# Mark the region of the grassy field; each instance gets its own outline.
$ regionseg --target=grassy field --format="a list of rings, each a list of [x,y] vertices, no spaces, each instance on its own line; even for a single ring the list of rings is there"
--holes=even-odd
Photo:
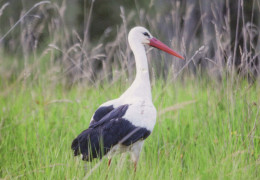
[[[234,2],[230,0],[214,1],[210,2],[206,0],[194,1],[184,1],[174,0],[170,1],[152,0],[148,2],[142,0],[147,6],[148,10],[136,1],[129,8],[125,3],[117,1],[113,2],[77,1],[36,1],[29,0],[0,3],[0,86],[0,179],[124,179],[192,179],[234,179],[259,180],[260,164],[260,134],[259,130],[260,118],[259,47],[260,43],[259,19],[260,5],[257,0],[249,1],[241,0]],[[150,71],[152,79],[153,100],[158,112],[157,122],[153,132],[145,142],[136,173],[128,155],[114,157],[108,169],[106,158],[89,163],[84,162],[78,157],[74,157],[70,147],[73,139],[81,132],[88,127],[90,119],[98,106],[105,101],[119,97],[129,86],[135,74],[134,60],[127,39],[129,30],[135,25],[141,25],[147,27],[153,35],[167,44],[186,58],[181,62],[156,50],[147,49]],[[115,17],[115,22],[109,22],[109,17]],[[97,25],[103,34],[99,33],[95,25]],[[115,3],[112,11],[109,7]],[[108,79],[114,83],[105,83]],[[174,84],[170,79],[175,77]],[[106,22],[109,26],[102,23]]]
[[[91,163],[86,163],[73,156],[70,146],[72,139],[88,126],[91,117],[96,108],[103,102],[117,97],[126,89],[129,83],[118,82],[112,85],[106,85],[95,88],[74,87],[69,90],[60,86],[28,85],[16,84],[15,88],[6,94],[0,94],[0,164],[1,168],[0,178],[7,179],[103,179],[216,179],[259,179],[259,162],[260,138],[259,129],[260,91],[259,86],[242,83],[238,86],[230,86],[229,80],[220,84],[216,84],[208,80],[193,80],[182,82],[164,84],[158,79],[153,86],[153,99],[158,112],[157,123],[153,132],[145,143],[138,166],[137,172],[135,174],[128,155],[117,156],[112,161],[111,167],[108,169],[107,165],[108,159]]]

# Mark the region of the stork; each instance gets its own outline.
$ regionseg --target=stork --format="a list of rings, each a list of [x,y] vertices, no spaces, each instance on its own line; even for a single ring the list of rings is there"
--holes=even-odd
[[[183,57],[155,38],[151,34],[146,28],[137,26],[131,29],[128,35],[128,40],[134,55],[136,64],[136,77],[132,84],[119,98],[103,103],[95,112],[91,119],[89,127],[76,137],[73,141],[71,146],[75,156],[82,154],[82,160],[91,161],[95,158],[101,158],[106,155],[109,158],[108,165],[110,165],[112,156],[119,153],[130,152],[132,161],[134,162],[134,167],[136,172],[137,164],[144,141],[152,132],[156,121],[156,110],[153,104],[152,99],[147,58],[144,45],[149,45],[159,49],[179,58],[184,59]]]

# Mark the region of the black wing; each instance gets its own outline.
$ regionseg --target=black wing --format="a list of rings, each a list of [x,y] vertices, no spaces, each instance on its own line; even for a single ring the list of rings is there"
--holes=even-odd
[[[108,114],[99,121],[93,124],[86,130],[81,133],[72,143],[71,148],[73,149],[75,157],[81,153],[83,156],[83,160],[91,161],[92,159],[97,157],[102,158],[102,156],[106,154],[113,146],[119,143],[128,146],[138,141],[138,140],[147,138],[150,134],[150,131],[145,128],[136,127],[129,121],[123,117],[129,105],[124,105],[115,109]]]
[[[97,121],[92,121],[92,122],[89,127],[90,128],[94,128],[103,124],[106,122],[116,118],[120,118],[123,117],[126,112],[128,108],[128,105],[122,105],[117,108],[113,110],[108,113],[101,119]]]
[[[90,126],[95,123],[102,119],[103,117],[113,110],[114,110],[114,109],[113,105],[109,105],[111,106],[102,106],[97,109],[93,116],[93,120],[90,122]]]

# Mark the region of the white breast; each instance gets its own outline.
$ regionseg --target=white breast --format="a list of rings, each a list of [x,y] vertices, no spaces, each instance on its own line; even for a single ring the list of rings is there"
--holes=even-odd
[[[138,127],[142,127],[152,132],[153,129],[156,122],[156,110],[151,100],[142,98],[131,98],[133,99],[129,99],[125,100],[128,102],[125,104],[129,104],[129,108],[127,109],[126,114],[122,117],[128,120],[134,125]]]

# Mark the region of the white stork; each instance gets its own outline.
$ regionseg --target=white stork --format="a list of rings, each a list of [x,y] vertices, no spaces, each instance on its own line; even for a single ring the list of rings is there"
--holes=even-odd
[[[134,163],[135,171],[144,140],[152,133],[156,120],[156,110],[153,104],[152,99],[147,58],[144,45],[149,45],[155,47],[179,58],[184,59],[183,57],[152,36],[148,30],[142,27],[135,27],[129,32],[128,39],[131,48],[134,54],[136,65],[136,78],[130,87],[117,99],[111,100],[102,104],[96,111],[93,116],[90,123],[89,128],[85,130],[74,139],[71,146],[75,156],[82,154],[82,160],[91,161],[95,158],[101,158],[106,155],[109,159],[108,165],[110,165],[112,156],[117,153],[130,152],[131,158]]]

